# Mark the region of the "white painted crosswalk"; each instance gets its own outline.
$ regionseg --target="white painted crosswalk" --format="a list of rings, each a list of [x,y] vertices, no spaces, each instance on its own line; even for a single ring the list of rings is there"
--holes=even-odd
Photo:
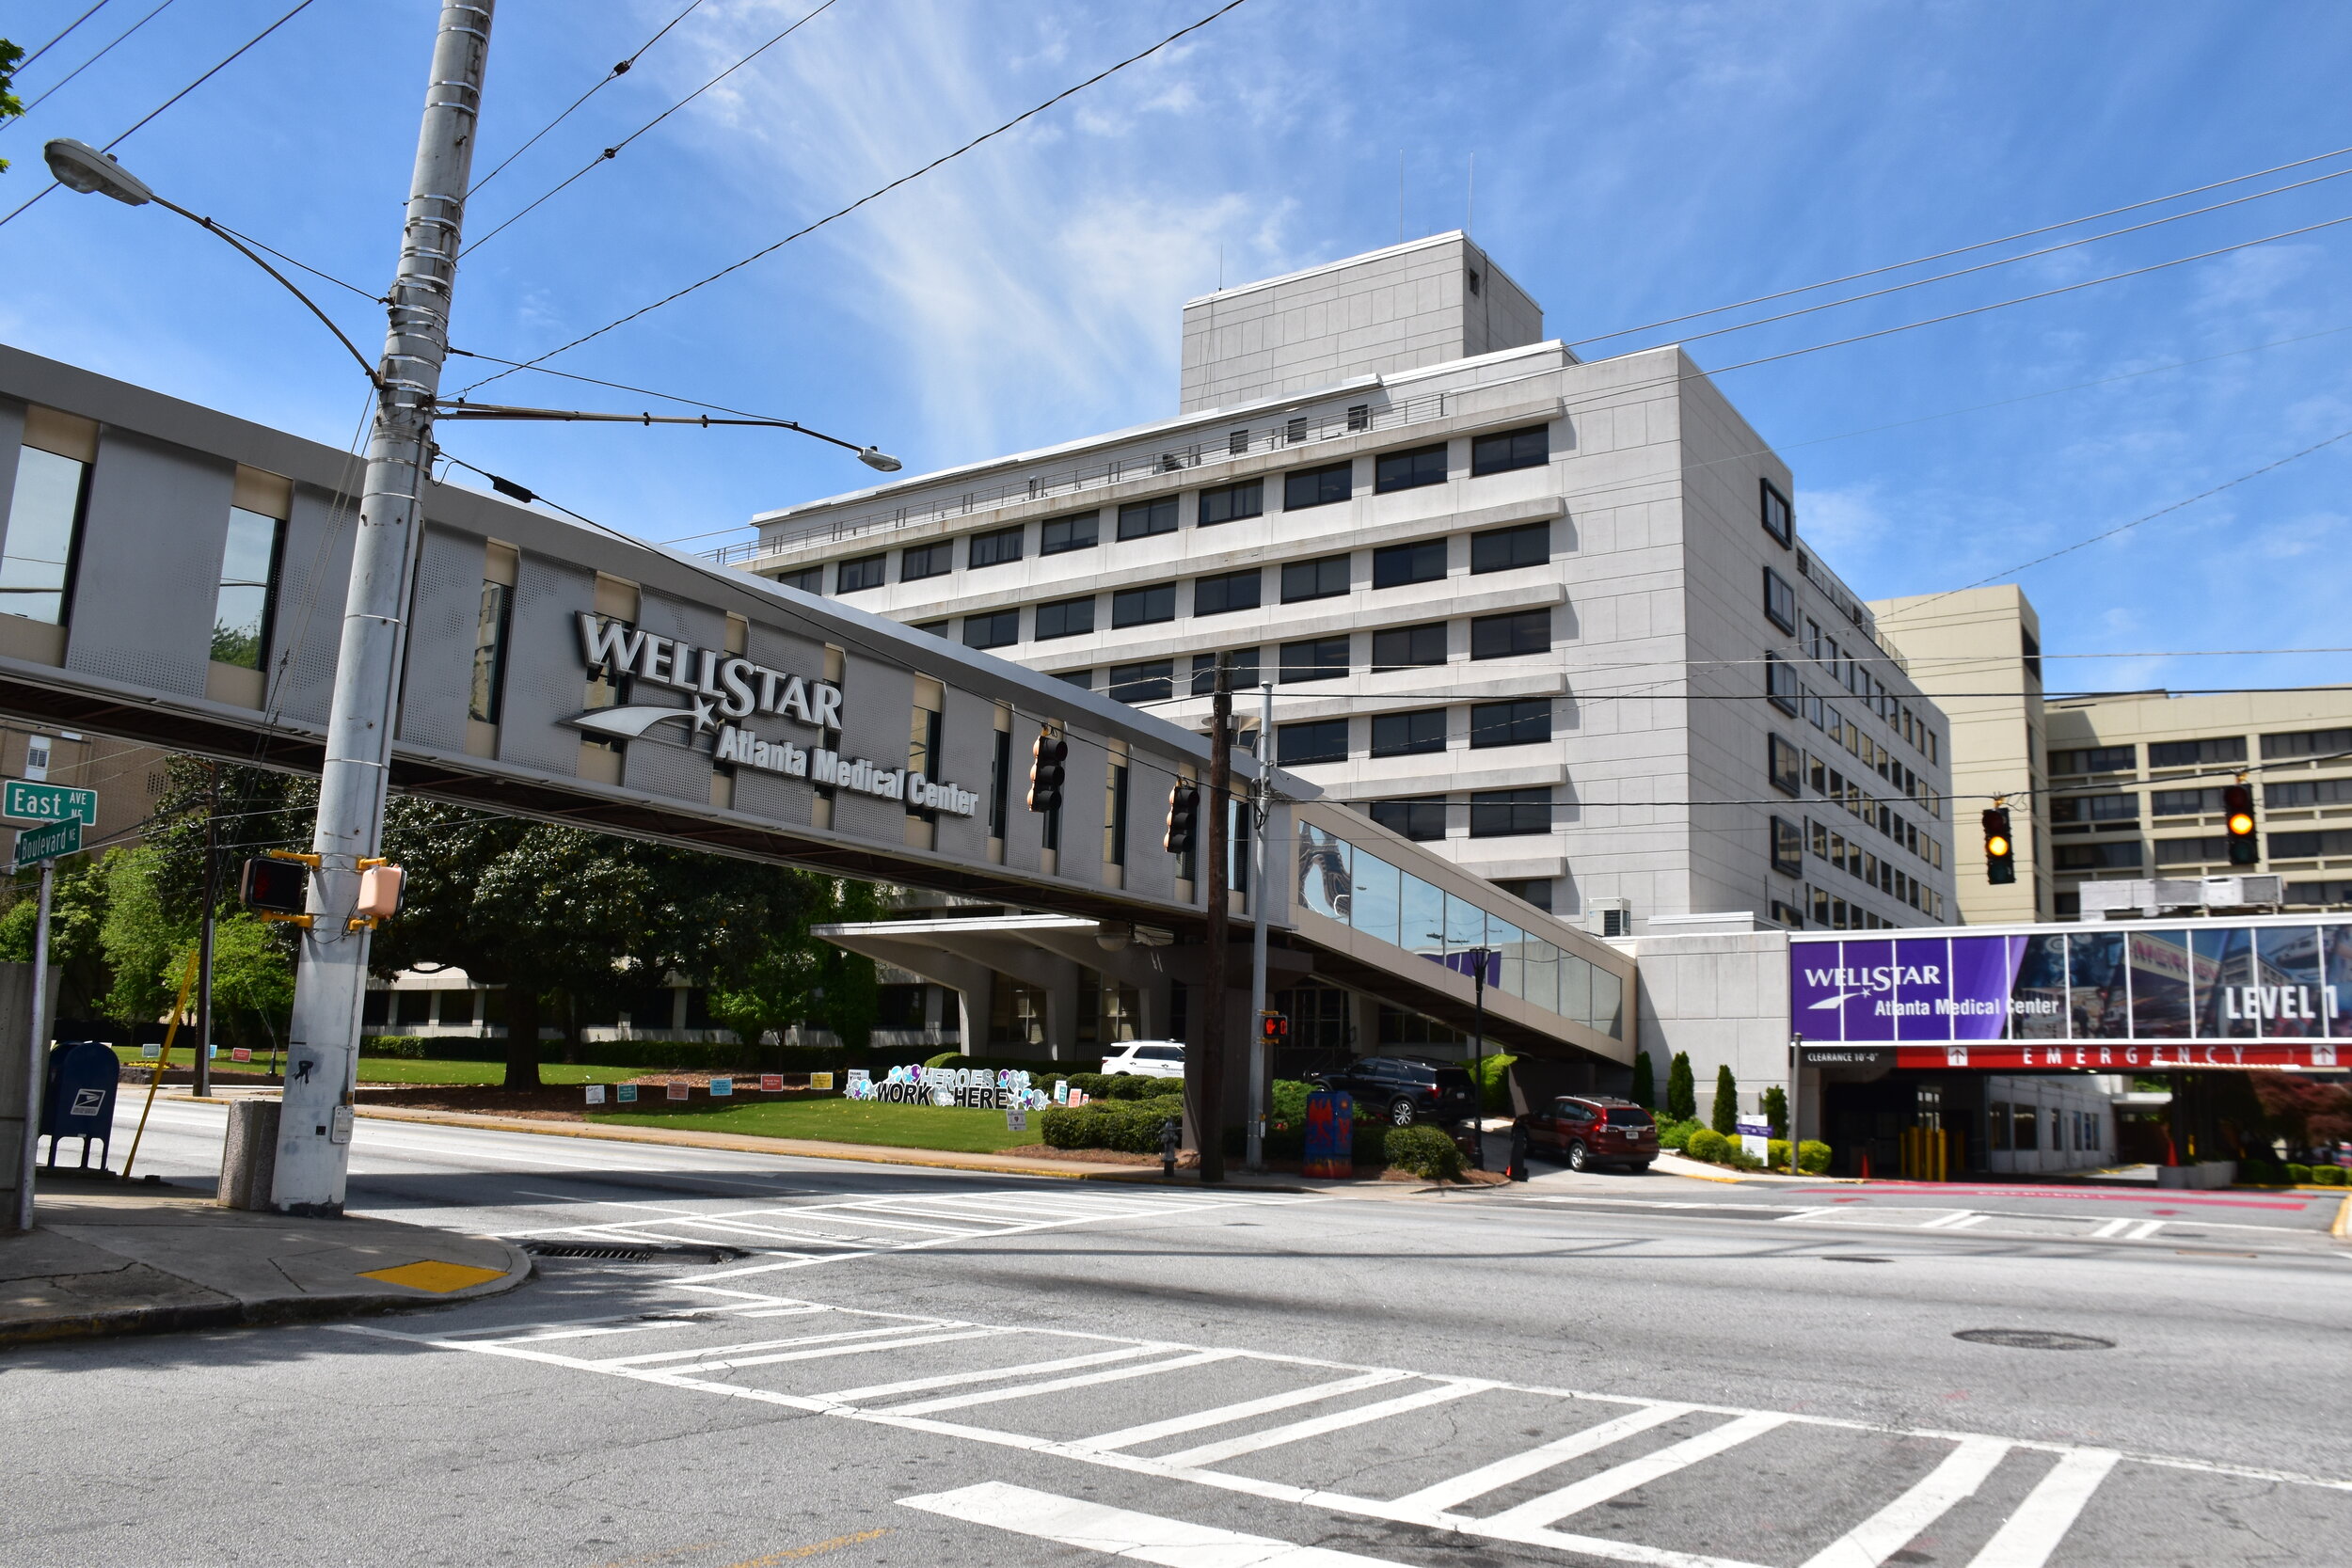
[[[1804,1414],[1593,1393],[1174,1341],[875,1311],[754,1291],[755,1279],[723,1287],[737,1298],[657,1315],[430,1333],[356,1324],[346,1330],[453,1352],[517,1358],[683,1395],[735,1399],[1100,1467],[1165,1491],[1166,1513],[1140,1513],[993,1483],[904,1499],[909,1508],[1119,1557],[1191,1568],[1335,1568],[1385,1561],[1185,1521],[1185,1498],[1205,1489],[1261,1507],[1297,1505],[1303,1533],[1334,1514],[1553,1555],[1662,1568],[1865,1568],[1922,1560],[1913,1544],[1933,1539],[1933,1560],[1972,1568],[2054,1568],[2079,1519],[2127,1465],[2172,1488],[2197,1473],[2235,1486],[2255,1471],[2016,1437],[1890,1429]],[[2352,1509],[2352,1481],[2264,1472],[2271,1487],[2314,1488]],[[1757,1513],[1744,1532],[1719,1528],[1725,1507]],[[1725,1555],[1712,1541],[1755,1536],[1754,1555]],[[1673,1498],[1707,1497],[1706,1508],[1677,1512]]]

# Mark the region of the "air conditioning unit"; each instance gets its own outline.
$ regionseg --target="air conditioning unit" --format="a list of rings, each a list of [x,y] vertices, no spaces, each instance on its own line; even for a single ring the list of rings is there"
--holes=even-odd
[[[2263,906],[2277,906],[2283,903],[2283,877],[2273,874],[2204,878],[2201,879],[2202,906],[2211,909],[2234,909]]]
[[[2200,910],[2228,910],[2281,905],[2284,899],[2282,876],[2262,875],[2188,879],[2127,879],[2086,882],[2080,885],[2080,912],[2084,919],[2155,917],[2170,912]]]
[[[1584,916],[1584,927],[1594,935],[1604,937],[1626,937],[1631,935],[1631,906],[1629,898],[1596,900],[1588,905]]]

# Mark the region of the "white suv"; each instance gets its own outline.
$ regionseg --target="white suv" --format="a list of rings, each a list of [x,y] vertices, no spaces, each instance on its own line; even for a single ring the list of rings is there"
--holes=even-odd
[[[1184,1045],[1182,1041],[1161,1040],[1136,1040],[1120,1043],[1103,1061],[1100,1070],[1104,1075],[1130,1075],[1182,1078],[1184,1070]]]

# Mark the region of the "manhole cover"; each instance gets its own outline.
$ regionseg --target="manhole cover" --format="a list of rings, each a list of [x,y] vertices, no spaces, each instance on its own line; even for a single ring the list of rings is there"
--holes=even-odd
[[[700,1246],[663,1246],[560,1243],[533,1241],[523,1243],[523,1250],[537,1258],[629,1262],[678,1261],[701,1263],[727,1262],[750,1255],[739,1249],[723,1245]]]
[[[2114,1341],[2101,1338],[2062,1332],[2002,1328],[1958,1331],[1953,1337],[1965,1341],[2019,1349],[2065,1351],[2116,1348]]]

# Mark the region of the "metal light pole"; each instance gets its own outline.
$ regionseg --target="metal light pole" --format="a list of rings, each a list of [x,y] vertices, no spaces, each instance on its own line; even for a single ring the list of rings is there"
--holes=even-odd
[[[1490,950],[1482,946],[1469,949],[1475,965],[1473,975],[1474,1020],[1473,1039],[1473,1129],[1471,1168],[1484,1170],[1484,1089],[1483,1068],[1484,992]]]
[[[216,842],[219,765],[213,763],[207,798],[202,887],[203,907],[199,932],[196,1044],[192,1087],[196,1098],[209,1097],[212,1091],[211,1044],[213,1037],[213,995],[216,911],[218,896]]]
[[[1250,903],[1253,931],[1249,1118],[1247,1136],[1246,1164],[1250,1171],[1263,1170],[1263,1140],[1269,1108],[1268,1051],[1264,1034],[1267,998],[1267,928],[1264,911],[1269,893],[1267,835],[1271,800],[1273,685],[1262,683],[1262,704],[1255,752],[1257,770],[1252,798],[1252,820],[1256,830],[1254,847],[1255,879]]]
[[[352,922],[360,860],[373,854],[380,835],[413,535],[426,472],[425,448],[447,347],[448,322],[495,0],[443,0],[391,302],[341,639],[312,848],[321,861],[311,881],[289,1044],[271,1202],[279,1212],[339,1215],[344,1194],[369,932]]]
[[[1212,713],[1211,765],[1206,796],[1208,819],[1203,999],[1198,1036],[1200,1049],[1186,1051],[1184,1087],[1187,1125],[1199,1157],[1199,1179],[1205,1183],[1221,1182],[1224,1177],[1222,1137],[1228,964],[1231,753],[1232,701],[1227,656],[1219,654],[1216,668]]]
[[[1788,1128],[1790,1155],[1789,1174],[1792,1178],[1801,1176],[1801,1148],[1800,1101],[1802,1083],[1804,1037],[1801,1032],[1792,1032],[1790,1038],[1790,1063],[1788,1119]]]
[[[31,1228],[34,1222],[38,1135],[46,1086],[47,1011],[49,933],[56,862],[51,858],[40,861],[36,929],[33,947],[31,1023],[24,1128],[19,1164],[18,1206],[12,1227],[23,1232]]]

